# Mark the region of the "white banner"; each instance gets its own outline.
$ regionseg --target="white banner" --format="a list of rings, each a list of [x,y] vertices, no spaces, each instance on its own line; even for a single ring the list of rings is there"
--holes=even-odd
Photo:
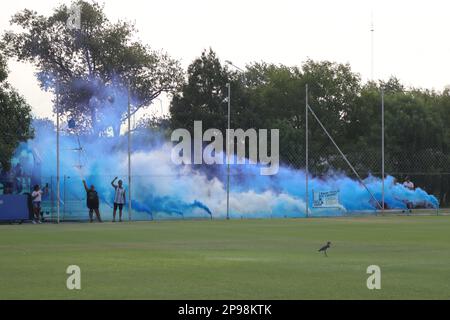
[[[331,208],[342,207],[339,203],[339,190],[331,191],[314,191],[313,189],[313,207],[316,208]]]

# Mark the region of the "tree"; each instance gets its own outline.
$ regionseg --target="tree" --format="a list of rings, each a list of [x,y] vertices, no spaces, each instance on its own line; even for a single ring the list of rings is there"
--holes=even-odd
[[[249,90],[246,91],[249,96],[249,101],[245,108],[247,111],[252,113],[258,119],[254,123],[255,128],[275,128],[274,123],[281,119],[289,122],[293,128],[299,128],[305,109],[300,106],[304,105],[304,87],[301,70],[296,67],[291,67],[280,65],[261,63],[255,63],[247,66],[246,78],[248,82]]]
[[[25,102],[24,98],[17,93],[7,82],[7,72],[6,61],[0,53],[0,166],[2,170],[7,171],[10,169],[10,162],[13,155],[20,142],[25,141],[33,137],[33,131],[31,127],[32,116],[31,115],[31,107]]]
[[[262,62],[248,65],[244,73],[233,73],[222,66],[215,53],[210,50],[194,61],[188,68],[188,81],[174,97],[171,108],[171,126],[192,129],[193,120],[202,120],[205,128],[226,129],[226,82],[232,82],[231,128],[280,129],[280,155],[282,163],[303,169],[305,161],[305,83],[309,85],[309,104],[362,178],[372,174],[381,177],[381,87],[385,93],[385,172],[401,179],[406,175],[412,176],[419,187],[440,196],[442,206],[450,202],[450,180],[447,172],[450,165],[450,128],[447,124],[450,120],[450,89],[441,93],[422,89],[407,88],[395,77],[385,81],[362,83],[359,75],[353,72],[348,64],[340,64],[327,61],[306,61],[301,67],[270,64]],[[321,175],[331,171],[341,171],[353,177],[353,173],[314,118],[310,114],[309,131],[309,162],[311,175]]]
[[[351,71],[350,66],[328,62],[315,62],[309,59],[301,68],[263,63],[254,63],[247,66],[244,73],[233,73],[222,67],[215,53],[210,49],[188,67],[188,81],[174,97],[171,106],[171,121],[174,128],[186,128],[192,131],[193,120],[202,120],[205,128],[217,128],[222,130],[226,128],[227,113],[226,96],[227,98],[226,83],[230,81],[232,89],[231,128],[280,129],[280,154],[282,161],[301,168],[304,164],[305,118],[305,83],[310,86],[310,104],[335,138],[344,143],[347,136],[347,130],[352,119],[352,113],[358,102],[360,91],[360,77]],[[323,145],[330,145],[329,139],[323,133],[319,125],[311,126],[311,134],[315,142],[311,147],[311,153],[319,156],[311,159],[319,163],[324,163]],[[336,154],[336,149],[327,155],[333,158]]]
[[[172,128],[185,128],[193,133],[193,125],[195,120],[203,121],[203,128],[216,128],[224,131],[227,127],[227,90],[226,83],[232,83],[232,93],[236,87],[232,73],[222,66],[214,51],[211,49],[208,51],[203,51],[200,57],[194,60],[189,66],[187,70],[187,81],[182,87],[180,91],[173,96],[170,108]],[[233,101],[237,101],[232,94]]]
[[[316,62],[309,59],[302,67],[303,73],[303,80],[305,84],[308,84],[310,97],[309,103],[319,118],[326,122],[331,135],[338,140],[346,137],[346,127],[351,121],[351,116],[354,109],[357,104],[361,88],[361,81],[360,76],[352,71],[349,64],[340,64],[327,61]]]
[[[280,128],[280,155],[283,162],[298,167],[303,167],[305,163],[305,85],[308,84],[309,90],[309,104],[336,141],[341,145],[351,147],[352,143],[347,143],[348,139],[355,139],[349,132],[354,118],[353,115],[359,103],[360,87],[361,89],[359,74],[353,73],[349,65],[339,64],[326,61],[318,61],[308,60],[300,68],[262,63],[257,63],[248,67],[247,76],[250,87],[250,103],[246,108],[254,111],[258,118],[258,125],[264,128]],[[316,121],[310,115],[309,137],[312,142],[309,147],[310,155],[310,168],[318,174],[330,169],[332,164],[341,169],[348,169],[337,151]]]
[[[73,11],[65,5],[58,6],[49,18],[26,9],[14,15],[10,23],[21,27],[23,31],[5,33],[3,37],[8,55],[20,61],[32,62],[37,68],[37,77],[42,88],[59,94],[59,104],[61,113],[77,120],[84,131],[88,131],[97,136],[112,129],[115,136],[119,135],[121,123],[127,118],[128,92],[128,82],[130,87],[132,113],[149,106],[155,98],[163,92],[172,92],[182,80],[183,75],[178,62],[164,53],[155,51],[135,39],[136,30],[132,24],[122,21],[112,23],[106,16],[101,5],[80,0],[72,2]],[[66,24],[72,12],[80,13],[80,28],[68,28]]]

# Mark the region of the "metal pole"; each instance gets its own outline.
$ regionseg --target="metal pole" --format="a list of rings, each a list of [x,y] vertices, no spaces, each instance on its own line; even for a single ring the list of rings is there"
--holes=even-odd
[[[306,84],[305,89],[305,102],[306,100],[305,107],[305,140],[306,152],[305,163],[306,161],[305,168],[305,191],[306,211],[306,217],[310,216],[309,215],[309,143],[308,134],[309,130],[308,125],[308,84]]]
[[[155,99],[159,100],[160,104],[160,109],[161,117],[163,117],[163,107],[162,100],[158,98]]]
[[[57,160],[56,158],[57,164],[56,162],[57,172],[56,182],[57,186],[56,185],[57,192],[57,222],[59,225],[60,221],[60,140],[60,120],[59,99],[59,88],[60,87],[56,86],[56,126],[57,131],[56,142],[57,146],[56,155]]]
[[[230,182],[230,130],[230,110],[231,106],[230,102],[231,98],[231,88],[230,83],[227,83],[228,93],[228,115],[227,119],[228,123],[227,128],[228,128],[227,133],[227,162],[227,217],[226,215],[227,221],[230,217],[229,212],[230,207],[229,202]]]
[[[241,68],[237,66],[230,61],[229,60],[225,60],[226,63],[232,66],[238,70],[243,73],[245,73],[245,71]]]
[[[130,94],[130,83],[128,79],[128,211],[129,219],[131,222],[132,216],[132,212],[131,193],[131,125]]]
[[[51,209],[51,217],[53,220],[54,216],[54,197],[53,180],[53,176],[51,176],[50,179],[50,188],[51,192],[50,193]]]
[[[64,219],[66,212],[66,175],[64,175],[63,180],[63,219]]]
[[[382,125],[381,123],[382,129],[382,179],[382,213],[384,216],[385,204],[385,136],[384,129],[385,131],[384,124],[384,90],[382,87],[381,92],[381,103]]]

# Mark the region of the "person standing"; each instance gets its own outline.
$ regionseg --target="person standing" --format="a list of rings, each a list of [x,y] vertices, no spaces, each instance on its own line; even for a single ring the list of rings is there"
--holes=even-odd
[[[91,185],[89,189],[88,187],[85,180],[82,180],[87,196],[87,206],[89,210],[89,216],[91,224],[93,221],[93,213],[95,212],[98,222],[102,222],[102,221],[99,210],[99,197],[94,185]]]
[[[125,203],[126,197],[126,193],[124,188],[123,187],[123,181],[119,180],[117,185],[116,186],[115,182],[118,178],[119,177],[115,177],[111,183],[112,186],[115,190],[114,198],[113,217],[113,222],[115,222],[117,209],[118,207],[119,211],[119,222],[122,222],[122,216],[123,206]]]
[[[409,189],[409,190],[413,190],[414,192],[414,183],[410,180],[409,176],[407,176],[404,181],[403,186]]]
[[[45,191],[42,191],[39,185],[35,185],[31,194],[32,200],[32,205],[34,217],[33,224],[39,223],[40,224],[42,223],[40,219],[41,205],[42,199],[42,195],[48,191],[48,184],[47,184],[44,190]]]
[[[406,176],[404,183],[403,181],[403,186],[408,189],[412,191],[416,190],[415,189],[414,183],[410,180],[409,176]],[[408,210],[409,213],[412,213],[412,208],[413,210],[414,206],[413,202],[409,201],[406,201],[406,206]]]

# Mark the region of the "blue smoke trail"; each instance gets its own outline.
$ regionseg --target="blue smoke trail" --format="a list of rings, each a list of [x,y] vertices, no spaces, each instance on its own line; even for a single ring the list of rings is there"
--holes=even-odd
[[[133,136],[132,172],[133,176],[132,193],[132,205],[135,218],[177,217],[194,216],[224,217],[226,213],[226,165],[217,165],[212,168],[204,166],[178,166],[173,164],[171,160],[172,145],[161,139],[150,144],[148,134],[135,132]],[[282,166],[275,176],[260,176],[260,165],[231,165],[230,213],[232,217],[303,217],[306,211],[305,194],[305,172]],[[111,215],[111,205],[114,192],[109,182],[116,176],[122,177],[126,189],[127,163],[126,143],[124,137],[96,137],[80,136],[84,157],[81,169],[75,165],[79,162],[79,153],[73,150],[77,145],[76,136],[68,132],[63,132],[60,140],[61,176],[69,176],[65,191],[71,199],[84,199],[85,195],[81,182],[84,177],[89,184],[95,185],[103,204],[101,210],[106,219]],[[331,173],[324,180],[313,176],[310,180],[310,190],[319,191],[339,190],[340,207],[335,209],[312,209],[312,215],[341,215],[346,212],[366,210],[375,213],[376,207],[365,188],[359,182],[339,173]],[[90,93],[86,99],[89,107],[101,106],[97,125],[103,128],[116,122],[126,107],[127,93],[120,84],[104,85],[99,81],[78,80],[73,85],[79,89]],[[438,200],[421,189],[410,190],[395,181],[390,175],[386,180],[385,203],[388,208],[407,209],[408,204],[421,207],[438,208]],[[36,138],[28,143],[28,149],[37,150],[42,161],[41,169],[43,178],[42,185],[55,175],[55,165],[56,161],[54,128],[37,128]],[[381,201],[381,180],[370,175],[365,182],[378,201]]]
[[[161,214],[169,216],[203,216],[224,217],[226,213],[226,169],[225,165],[215,166],[215,172],[204,172],[202,167],[178,166],[170,162],[171,144],[166,144],[149,149],[144,145],[137,146],[132,157],[133,187],[133,210],[147,214],[151,218]],[[299,217],[304,216],[306,208],[304,183],[305,173],[301,170],[296,170],[281,166],[277,176],[260,176],[258,166],[248,165],[232,165],[231,172],[230,206],[232,217]],[[76,153],[69,149],[76,143],[71,135],[61,137],[61,175],[69,176],[66,192],[73,198],[84,199],[84,193],[81,183],[81,178],[86,178],[88,184],[94,184],[103,202],[111,204],[114,191],[109,182],[116,176],[122,177],[126,188],[127,159],[126,152],[117,147],[117,139],[102,138],[91,141],[86,140],[82,142],[87,158],[84,168],[80,170],[73,165],[78,161]],[[310,178],[310,199],[312,190],[319,191],[339,190],[339,196],[342,208],[334,210],[312,210],[313,215],[341,215],[347,211],[357,211],[366,210],[375,212],[376,207],[366,190],[359,182],[336,172],[323,179],[314,177]],[[422,207],[438,208],[438,200],[421,189],[409,190],[389,175],[385,181],[385,202],[388,208],[407,209],[407,203]],[[38,134],[34,141],[28,144],[40,150],[42,161],[42,175],[46,177],[55,176],[55,136],[53,132],[48,135]],[[381,202],[381,180],[370,175],[365,182],[376,198]],[[102,211],[112,211],[105,207]]]

